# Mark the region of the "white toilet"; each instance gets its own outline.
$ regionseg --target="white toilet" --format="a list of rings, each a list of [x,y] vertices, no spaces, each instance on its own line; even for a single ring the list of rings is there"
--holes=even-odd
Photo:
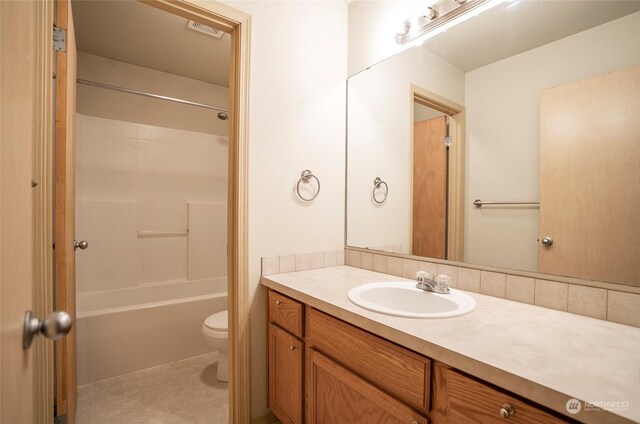
[[[209,316],[204,322],[202,326],[202,331],[208,344],[214,349],[219,351],[219,356],[216,379],[220,381],[228,382],[228,311],[225,310]]]

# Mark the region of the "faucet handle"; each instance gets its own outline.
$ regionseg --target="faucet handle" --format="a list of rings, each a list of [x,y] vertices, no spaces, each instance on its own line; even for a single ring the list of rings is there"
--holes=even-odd
[[[421,281],[432,278],[431,277],[431,275],[426,271],[418,271],[416,274],[416,280]]]
[[[439,290],[446,292],[448,292],[451,281],[451,277],[445,274],[439,274],[433,279],[436,283]]]

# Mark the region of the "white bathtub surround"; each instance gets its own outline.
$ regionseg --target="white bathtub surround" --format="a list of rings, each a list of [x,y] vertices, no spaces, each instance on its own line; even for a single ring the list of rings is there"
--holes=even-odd
[[[227,309],[226,278],[195,281],[186,281],[166,284],[90,293],[78,294],[77,336],[78,384],[82,385],[207,353],[212,351],[202,336],[201,329],[204,320],[211,314]]]
[[[78,293],[133,287],[145,284],[188,279],[193,280],[226,276],[226,216],[228,138],[222,136],[77,114],[77,234],[80,240],[88,240],[90,248],[77,256],[77,277]]]
[[[188,202],[188,246],[187,277],[190,281],[206,278],[226,276],[227,260],[227,203],[196,202]]]
[[[262,266],[261,275],[268,275],[314,269],[344,265],[345,261],[345,250],[336,250],[334,251],[319,252],[304,254],[295,254],[265,257],[261,258]]]
[[[580,284],[577,278],[564,278],[560,281],[555,281],[552,275],[547,275],[542,279],[504,272],[491,271],[468,264],[459,266],[387,255],[383,252],[373,253],[347,248],[346,253],[346,265],[358,268],[372,270],[375,263],[378,269],[383,270],[386,262],[389,274],[413,279],[417,270],[425,270],[432,274],[441,273],[452,276],[452,286],[464,290],[568,312],[628,325],[640,327],[640,289],[609,283],[589,281],[589,285]],[[595,283],[602,287],[592,287]],[[402,260],[402,267],[398,262]],[[615,290],[618,286],[622,290]],[[631,292],[624,292],[625,288]]]
[[[162,424],[228,424],[228,384],[216,380],[217,356],[216,352],[161,366],[142,370],[137,372],[79,387],[76,424],[112,424],[116,423],[139,424],[151,423]]]
[[[126,288],[137,286],[139,278],[138,269],[137,226],[137,202],[133,200],[76,200],[76,222],[78,238],[89,241],[89,248],[76,257],[76,277],[79,292]]]
[[[640,329],[615,323],[476,293],[467,292],[476,302],[476,310],[466,315],[454,318],[434,320],[411,319],[381,314],[358,307],[347,299],[348,290],[358,285],[375,282],[398,281],[401,277],[344,266],[262,277],[262,284],[326,313],[481,379],[566,415],[566,403],[571,398],[592,402],[630,402],[628,407],[610,411],[581,411],[575,419],[590,423],[628,423],[640,421],[640,411],[636,404],[640,390],[640,359],[637,354],[640,349]],[[502,287],[501,280],[494,276],[484,280],[492,287]]]

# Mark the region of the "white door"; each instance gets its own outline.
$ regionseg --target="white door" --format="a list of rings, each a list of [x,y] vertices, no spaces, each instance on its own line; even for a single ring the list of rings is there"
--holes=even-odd
[[[35,214],[35,194],[44,186],[31,183],[36,174],[34,144],[40,145],[45,142],[39,139],[43,116],[38,98],[43,90],[39,85],[45,76],[45,71],[40,62],[45,43],[41,43],[48,9],[45,3],[29,1],[0,1],[0,334],[0,423],[23,424],[53,422],[50,398],[44,399],[34,393],[53,392],[51,380],[43,377],[52,366],[45,355],[38,355],[37,364],[34,349],[37,344],[52,343],[37,336],[46,333],[50,337],[64,334],[56,330],[61,325],[67,332],[71,324],[70,317],[65,314],[50,315],[46,321],[39,321],[36,316],[27,321],[27,312],[34,309],[36,296],[40,305],[53,301],[44,297],[43,281],[38,281],[34,272],[35,253],[34,244],[35,228],[34,215],[42,216],[45,211]]]

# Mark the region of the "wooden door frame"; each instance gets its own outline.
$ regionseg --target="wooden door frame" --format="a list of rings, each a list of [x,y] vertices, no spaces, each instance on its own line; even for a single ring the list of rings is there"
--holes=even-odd
[[[54,93],[55,81],[52,77],[54,70],[54,52],[52,43],[54,15],[54,2],[38,2],[36,8],[36,26],[34,30],[36,41],[36,88],[35,131],[33,157],[33,178],[37,185],[34,191],[33,215],[34,233],[34,261],[33,265],[34,315],[42,319],[54,310],[54,286],[53,247],[54,231],[53,225],[54,209],[54,165]],[[54,343],[47,340],[47,343],[34,343],[34,398],[38,401],[34,402],[34,422],[52,423],[54,418]]]
[[[248,250],[248,183],[249,73],[251,16],[222,3],[210,0],[138,0],[149,5],[186,18],[196,20],[231,34],[230,122],[229,147],[228,260],[229,359],[230,365],[229,398],[229,417],[231,423],[245,423],[250,421],[249,327]],[[53,298],[52,255],[51,251],[53,228],[53,145],[54,141],[52,115],[53,100],[52,35],[53,9],[52,2],[40,2],[40,18],[35,29],[39,42],[38,49],[38,94],[41,101],[35,113],[39,123],[34,171],[42,189],[35,204],[36,240],[39,244],[34,260],[37,267],[35,276],[41,276],[42,282],[36,293],[37,311],[43,313],[51,311]],[[51,348],[45,348],[42,354],[43,367],[37,370],[43,396],[35,416],[44,418],[43,422],[53,422],[53,357]]]
[[[448,173],[449,186],[448,191],[448,201],[447,261],[463,261],[464,231],[464,176],[465,142],[465,128],[466,112],[464,107],[431,91],[424,89],[414,84],[410,84],[410,112],[411,144],[409,151],[410,159],[409,163],[413,163],[414,127],[414,106],[416,102],[450,116],[450,133],[452,144],[449,150]],[[413,240],[413,200],[412,195],[410,199],[409,217],[410,223],[409,244],[412,245]],[[410,174],[410,193],[413,193],[413,173]]]

